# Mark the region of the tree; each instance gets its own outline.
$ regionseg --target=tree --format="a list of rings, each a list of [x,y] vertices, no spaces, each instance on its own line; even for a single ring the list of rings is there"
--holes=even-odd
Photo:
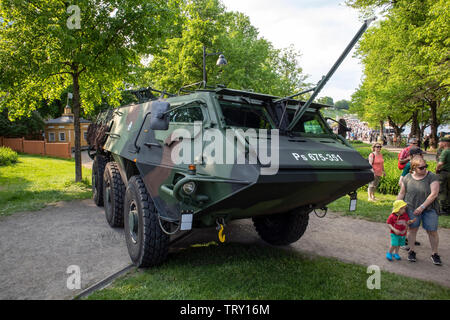
[[[350,105],[350,101],[343,99],[338,101],[334,104],[337,109],[344,109],[348,110]]]
[[[80,125],[79,121],[81,109],[90,110],[104,98],[111,105],[117,105],[125,82],[128,78],[131,67],[139,65],[142,56],[157,53],[164,39],[171,31],[172,22],[177,15],[176,2],[161,0],[79,0],[75,6],[63,1],[36,0],[38,1],[2,0],[0,4],[0,16],[4,19],[0,26],[0,74],[0,108],[8,108],[10,117],[18,117],[30,113],[38,107],[43,99],[49,102],[59,98],[62,92],[71,84],[73,89],[72,109],[74,114],[75,140],[75,181],[81,181]]]
[[[323,96],[325,97],[322,97],[318,99],[317,100],[318,104],[319,103],[325,104],[330,106],[334,106],[334,103],[333,98],[327,96]]]
[[[443,0],[414,0],[410,1],[402,0],[394,1],[372,0],[353,0],[346,3],[365,12],[378,8],[383,8],[386,18],[364,35],[357,53],[363,61],[364,71],[363,87],[366,92],[355,96],[358,103],[364,103],[366,108],[372,108],[377,110],[376,117],[391,117],[389,121],[402,123],[410,117],[413,121],[413,128],[416,135],[420,138],[423,130],[429,121],[431,128],[432,143],[436,147],[437,137],[437,128],[440,123],[448,121],[449,107],[449,93],[450,63],[448,52],[448,35],[450,31],[450,2]],[[418,122],[423,122],[421,127]]]
[[[181,6],[182,15],[180,31],[166,41],[164,50],[153,57],[143,79],[149,84],[169,92],[176,92],[183,86],[199,82],[203,79],[202,54],[204,45],[208,53],[222,52],[230,63],[222,69],[214,65],[218,57],[207,57],[206,64],[208,79],[208,85],[213,86],[223,84],[230,88],[252,90],[280,96],[292,94],[303,87],[305,78],[298,64],[299,53],[291,47],[280,50],[274,49],[271,43],[264,39],[259,37],[257,29],[251,25],[249,18],[242,13],[234,12],[227,12],[219,0],[193,0],[183,2]]]
[[[0,112],[0,136],[15,138],[26,137],[35,137],[40,136],[44,127],[44,122],[42,118],[38,112],[32,112],[30,117],[26,116],[15,119],[15,121],[11,121],[8,117],[8,110],[6,109]]]

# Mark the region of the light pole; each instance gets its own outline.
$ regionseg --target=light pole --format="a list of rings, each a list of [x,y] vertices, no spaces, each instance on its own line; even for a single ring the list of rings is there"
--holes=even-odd
[[[205,89],[207,85],[207,81],[206,62],[206,57],[214,55],[219,55],[219,57],[216,63],[217,66],[226,65],[227,65],[227,61],[224,56],[221,52],[209,53],[206,52],[206,48],[207,47],[203,46],[203,86]]]

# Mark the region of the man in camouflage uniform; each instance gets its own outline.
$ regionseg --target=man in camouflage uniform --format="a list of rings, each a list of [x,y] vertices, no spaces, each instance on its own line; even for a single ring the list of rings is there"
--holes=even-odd
[[[438,174],[440,183],[440,190],[438,199],[440,204],[440,213],[442,214],[449,215],[450,213],[450,157],[450,136],[448,135],[439,139],[439,148],[442,150],[437,160],[437,164],[436,173]]]

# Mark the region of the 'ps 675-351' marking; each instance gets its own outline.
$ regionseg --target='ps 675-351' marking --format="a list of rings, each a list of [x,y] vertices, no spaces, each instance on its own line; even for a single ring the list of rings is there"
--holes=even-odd
[[[337,162],[344,161],[341,156],[337,154],[333,154],[311,153],[304,154],[292,153],[293,157],[298,161],[298,160],[309,161],[321,161],[325,162],[326,161]]]

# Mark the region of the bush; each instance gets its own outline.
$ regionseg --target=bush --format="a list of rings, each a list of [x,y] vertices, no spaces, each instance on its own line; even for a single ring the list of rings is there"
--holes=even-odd
[[[18,159],[18,155],[17,152],[14,151],[8,147],[0,147],[0,166],[5,166],[13,164],[11,163],[16,163]]]

